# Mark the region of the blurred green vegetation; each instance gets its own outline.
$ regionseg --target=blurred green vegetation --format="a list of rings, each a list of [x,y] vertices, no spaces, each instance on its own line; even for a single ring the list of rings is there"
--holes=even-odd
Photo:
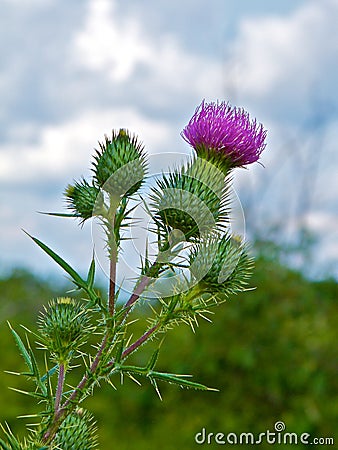
[[[99,424],[101,449],[144,450],[160,448],[164,450],[182,449],[186,450],[198,448],[193,436],[204,428],[209,432],[248,432],[259,433],[267,430],[274,431],[275,421],[285,421],[286,431],[300,433],[306,432],[318,437],[334,437],[337,427],[338,410],[337,353],[337,309],[338,285],[335,280],[309,281],[300,274],[282,265],[275,256],[271,259],[267,250],[256,262],[256,268],[251,283],[256,289],[232,298],[226,303],[214,309],[213,324],[202,322],[194,335],[189,327],[176,328],[169,333],[163,344],[157,369],[193,375],[195,380],[216,388],[220,392],[201,392],[181,389],[167,384],[159,385],[163,400],[159,400],[153,388],[143,379],[141,388],[127,378],[122,386],[119,379],[115,380],[117,390],[105,385],[82,405],[93,412]],[[49,282],[43,281],[24,271],[15,271],[9,276],[0,280],[1,298],[0,346],[1,350],[0,379],[0,422],[7,421],[19,434],[24,432],[24,420],[16,421],[15,416],[35,411],[30,398],[8,390],[7,386],[23,387],[20,378],[2,372],[6,370],[18,371],[24,368],[6,324],[7,319],[18,329],[20,323],[34,328],[37,311],[51,298],[65,293],[66,286],[55,287]],[[147,357],[135,356],[139,363],[145,363]],[[270,444],[263,444],[260,448],[271,448]],[[219,448],[215,443],[206,448]],[[155,349],[156,342],[150,344]],[[282,448],[295,448],[287,445]]]

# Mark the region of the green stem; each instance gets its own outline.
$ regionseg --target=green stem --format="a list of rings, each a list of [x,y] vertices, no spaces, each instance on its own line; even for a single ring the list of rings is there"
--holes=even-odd
[[[119,200],[112,195],[110,195],[110,205],[108,213],[108,235],[109,257],[110,262],[109,285],[109,290],[108,303],[109,313],[112,318],[115,308],[115,300],[116,278],[117,252],[119,232],[119,227],[116,220],[117,209],[119,204]]]

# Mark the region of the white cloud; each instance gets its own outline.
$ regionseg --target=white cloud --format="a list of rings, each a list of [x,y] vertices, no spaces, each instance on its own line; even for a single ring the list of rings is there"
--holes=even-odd
[[[27,115],[17,121],[14,117],[6,128],[6,139],[0,145],[1,158],[0,179],[4,183],[41,181],[61,177],[74,176],[74,172],[88,163],[92,149],[105,133],[109,134],[112,128],[126,127],[137,133],[147,146],[151,146],[157,151],[170,150],[177,142],[180,129],[173,129],[181,119],[181,108],[171,122],[147,113],[148,109],[165,105],[164,114],[172,114],[168,103],[196,97],[198,102],[204,97],[212,97],[221,90],[221,71],[219,62],[206,61],[201,57],[184,52],[172,35],[166,34],[157,40],[151,39],[142,23],[128,16],[117,16],[114,1],[102,0],[89,0],[86,18],[73,33],[67,53],[59,50],[64,58],[64,66],[51,67],[48,72],[48,65],[42,67],[41,81],[52,80],[46,85],[34,84],[28,98],[34,103],[24,104],[28,92],[19,90],[24,79],[32,77],[31,72],[36,70],[36,62],[32,64],[28,54],[14,54],[11,64],[0,75],[0,88],[7,103],[12,104],[16,98],[23,98],[20,106],[27,109]],[[63,111],[56,123],[45,118],[54,107]],[[35,109],[35,101],[41,109],[38,116],[29,113],[29,108]],[[6,116],[10,109],[0,111]],[[142,78],[138,69],[146,73]],[[18,164],[25,169],[18,171]],[[105,76],[110,80],[107,85]]]
[[[304,114],[309,113],[308,108],[315,107],[315,101],[322,95],[332,95],[336,97],[336,81],[338,74],[337,58],[338,48],[337,20],[338,12],[338,0],[324,0],[320,2],[310,1],[300,8],[284,16],[265,16],[253,19],[244,19],[240,24],[237,38],[229,50],[231,54],[227,67],[236,78],[236,86],[239,96],[249,101],[265,104],[265,109],[269,108],[269,114],[277,113],[277,117],[293,120],[297,111],[299,120]]]
[[[325,235],[329,235],[333,233],[337,233],[338,229],[338,217],[330,212],[316,212],[312,211],[304,218],[308,225],[311,231],[316,233],[320,233],[325,236]]]
[[[128,128],[132,133],[136,133],[147,148],[154,152],[164,148],[165,142],[173,140],[176,130],[172,130],[169,124],[159,120],[152,120],[145,117],[135,109],[126,107],[115,109],[99,111],[86,112],[65,123],[58,125],[50,125],[35,130],[36,135],[35,143],[18,145],[18,141],[0,147],[1,157],[0,178],[3,183],[22,183],[33,182],[38,183],[50,179],[77,177],[77,171],[86,170],[90,163],[93,148],[98,146],[97,141],[102,141],[105,134],[109,135],[112,129]],[[32,127],[28,127],[27,132],[30,136],[33,132]]]
[[[110,2],[105,0],[96,0],[89,3],[87,18],[85,24],[84,29],[79,32],[76,38],[76,46],[77,54],[87,67],[93,70],[107,71],[114,81],[122,81],[131,76],[136,64],[149,61],[150,55],[150,51],[142,38],[142,34],[138,23],[126,17],[119,21],[113,20],[114,10],[114,2]]]
[[[337,258],[337,247],[333,246],[329,252],[327,242],[336,240],[337,212],[337,132],[338,98],[336,86],[338,75],[338,36],[337,32],[338,0],[325,0],[318,2],[311,0],[285,15],[266,15],[259,17],[242,19],[238,27],[238,33],[230,48],[226,67],[230,72],[235,89],[236,102],[243,104],[261,120],[268,129],[269,143],[261,159],[267,168],[263,171],[258,167],[250,172],[249,179],[245,173],[239,175],[237,182],[242,188],[249,214],[248,218],[263,235],[270,223],[278,225],[287,238],[294,236],[301,225],[306,225],[319,239],[323,258]],[[250,180],[255,187],[252,196],[245,188]]]
[[[201,97],[219,95],[222,89],[221,70],[221,64],[217,61],[185,52],[172,35],[168,34],[161,35],[158,39],[154,39],[147,33],[147,29],[137,20],[128,16],[124,17],[118,17],[115,11],[115,2],[106,0],[90,0],[84,27],[77,34],[74,39],[74,60],[81,66],[91,71],[107,74],[112,82],[120,83],[125,82],[133,82],[132,77],[136,80],[140,74],[146,72],[145,83],[151,82],[156,94],[161,97],[171,91],[190,93]]]

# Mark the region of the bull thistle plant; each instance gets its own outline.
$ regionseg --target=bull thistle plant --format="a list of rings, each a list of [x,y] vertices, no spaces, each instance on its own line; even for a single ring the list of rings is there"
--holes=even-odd
[[[147,154],[136,136],[123,129],[113,132],[111,137],[106,137],[94,154],[91,180],[82,178],[67,187],[64,194],[68,209],[68,213],[52,215],[78,218],[81,224],[94,217],[99,221],[104,231],[109,267],[109,285],[107,299],[95,288],[95,257],[91,262],[87,276],[83,277],[62,258],[36,237],[29,237],[65,271],[82,295],[81,300],[67,296],[50,300],[38,317],[37,331],[26,330],[26,337],[10,328],[27,370],[19,374],[29,379],[33,386],[30,392],[19,391],[32,397],[40,406],[39,414],[27,415],[33,422],[23,440],[16,437],[7,425],[3,427],[3,437],[0,441],[2,450],[41,450],[45,449],[86,450],[97,448],[96,423],[90,412],[85,409],[85,399],[105,382],[115,385],[124,374],[136,381],[143,377],[149,380],[159,395],[158,382],[166,382],[187,388],[206,390],[210,388],[191,380],[190,376],[162,372],[156,367],[163,335],[176,325],[187,324],[194,328],[199,319],[206,319],[212,308],[226,300],[230,295],[246,291],[254,263],[242,238],[231,234],[231,184],[234,169],[257,162],[265,146],[266,132],[261,124],[251,119],[246,111],[223,102],[207,103],[203,101],[181,134],[183,138],[193,149],[193,154],[187,163],[159,176],[146,201],[140,191],[147,179]],[[122,299],[123,286],[117,286],[116,273],[125,228],[133,226],[131,215],[135,202],[141,204],[149,216],[152,226],[147,232],[147,240],[156,242],[156,254],[152,258],[147,250],[141,261],[138,277],[128,299]],[[143,368],[133,364],[133,355],[147,343],[158,338],[159,345]],[[134,338],[130,328],[137,314],[137,305],[148,308],[149,316],[143,334]],[[68,377],[76,364],[84,369],[77,385],[70,387]],[[37,358],[31,342],[44,352],[43,357]],[[95,338],[95,346],[85,346]]]

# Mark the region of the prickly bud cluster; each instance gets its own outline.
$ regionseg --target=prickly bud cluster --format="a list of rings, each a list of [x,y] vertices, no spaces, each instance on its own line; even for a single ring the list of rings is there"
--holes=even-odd
[[[97,440],[95,423],[93,417],[89,412],[79,408],[75,412],[68,416],[62,424],[56,436],[55,440],[56,448],[60,449],[83,450],[89,450],[97,448]]]
[[[155,370],[161,343],[144,368],[129,364],[128,358],[154,337],[181,323],[189,324],[193,330],[199,318],[206,319],[210,307],[225,300],[227,296],[244,290],[251,272],[253,263],[243,242],[228,233],[230,212],[232,169],[257,162],[265,146],[266,132],[261,124],[250,118],[247,112],[223,102],[210,103],[202,102],[181,135],[193,147],[195,156],[181,167],[163,175],[151,189],[148,202],[143,202],[144,209],[151,215],[151,232],[156,234],[157,255],[148,246],[148,235],[145,256],[141,261],[141,271],[131,295],[124,305],[120,301],[120,292],[128,293],[124,282],[118,284],[117,265],[122,247],[121,242],[131,237],[124,230],[134,225],[135,194],[141,187],[146,175],[147,161],[143,146],[134,135],[122,129],[105,138],[94,156],[91,180],[82,179],[67,186],[65,197],[71,214],[48,213],[55,216],[77,217],[83,222],[96,215],[105,234],[109,261],[109,289],[106,303],[95,287],[95,258],[91,262],[87,277],[83,277],[60,256],[37,238],[30,236],[36,244],[54,260],[70,277],[77,289],[82,290],[87,300],[86,305],[68,297],[53,299],[39,317],[37,336],[41,347],[49,352],[52,364],[45,360],[42,371],[26,334],[26,344],[17,332],[10,327],[15,341],[26,366],[25,372],[19,373],[35,384],[30,391],[14,389],[37,400],[42,409],[35,414],[25,416],[34,419],[29,435],[22,440],[14,436],[9,427],[2,427],[7,442],[0,438],[0,450],[89,450],[97,448],[96,429],[92,415],[78,407],[101,382],[106,381],[114,387],[114,377],[126,375],[138,383],[138,378],[142,376],[150,380],[160,397],[157,380],[205,391],[209,388],[182,375]],[[151,311],[145,331],[135,341],[129,325],[134,322],[127,317],[148,297]],[[68,374],[75,368],[82,367],[84,373],[75,387]],[[93,351],[83,344],[88,343],[90,333]],[[76,356],[80,363],[75,366],[71,363]]]
[[[68,203],[68,207],[74,214],[82,219],[82,222],[100,213],[102,209],[103,205],[103,195],[99,188],[93,185],[91,185],[85,180],[83,179],[79,182],[77,182],[73,185],[68,185],[66,189],[64,194]]]
[[[233,294],[243,291],[252,272],[253,264],[253,260],[248,254],[244,244],[236,237],[226,234],[220,238],[216,236],[209,237],[194,246],[190,255],[190,269],[193,276],[200,286],[205,292],[216,293],[222,293],[226,295]]]
[[[136,136],[131,136],[126,130],[122,129],[118,133],[113,132],[111,138],[105,137],[105,141],[99,144],[100,148],[94,157],[94,177],[97,185],[116,197],[129,196],[133,195],[141,186],[145,177],[147,164],[143,146],[137,139]]]
[[[217,222],[226,220],[226,188],[224,182],[224,175],[216,167],[205,160],[197,158],[191,161],[184,167],[178,170],[175,170],[167,175],[163,175],[161,179],[157,181],[157,187],[154,187],[150,196],[155,213],[155,219],[160,223],[168,227],[180,230],[185,236],[186,241],[197,238],[211,231],[215,226]]]
[[[56,361],[62,363],[68,361],[74,352],[83,344],[91,329],[89,319],[83,306],[78,302],[68,297],[64,297],[51,301],[48,306],[39,318],[39,328],[42,346],[49,350]]]

